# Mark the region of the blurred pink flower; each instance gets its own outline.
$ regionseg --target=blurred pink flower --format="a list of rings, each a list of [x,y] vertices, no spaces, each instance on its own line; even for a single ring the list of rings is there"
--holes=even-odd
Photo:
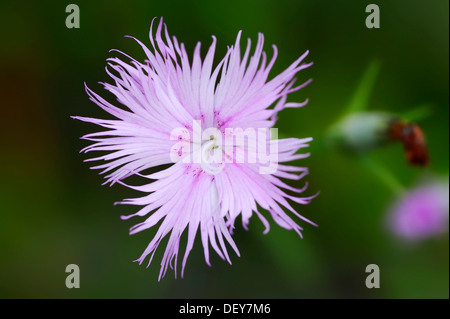
[[[436,182],[428,182],[408,192],[395,203],[388,217],[389,226],[392,232],[398,237],[412,242],[438,236],[446,232],[448,228],[449,206],[449,189],[447,180],[447,184]]]

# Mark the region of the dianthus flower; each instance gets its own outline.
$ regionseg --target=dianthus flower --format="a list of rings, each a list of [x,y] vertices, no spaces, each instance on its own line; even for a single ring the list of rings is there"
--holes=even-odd
[[[285,183],[280,179],[299,180],[309,172],[307,168],[279,164],[307,157],[309,153],[297,154],[298,149],[307,147],[312,138],[298,138],[277,139],[276,130],[270,131],[277,120],[277,113],[285,108],[305,106],[309,100],[299,103],[287,102],[287,95],[306,86],[310,80],[294,88],[295,73],[309,67],[312,63],[301,64],[309,52],[305,53],[280,74],[268,81],[268,76],[277,56],[277,49],[273,45],[273,55],[269,62],[263,48],[263,35],[259,33],[255,51],[250,55],[251,42],[249,38],[243,57],[240,48],[241,31],[239,32],[234,46],[229,47],[224,58],[213,68],[216,40],[214,36],[205,58],[201,59],[200,42],[196,45],[191,63],[183,44],[170,37],[166,26],[161,19],[154,38],[151,26],[150,33],[151,50],[138,40],[148,58],[142,63],[120,52],[131,62],[127,63],[117,57],[109,58],[106,71],[115,84],[103,83],[104,87],[116,97],[119,107],[108,102],[86,86],[86,90],[91,100],[116,119],[98,119],[78,116],[74,118],[101,126],[108,130],[84,135],[84,139],[95,142],[82,151],[103,151],[107,154],[87,160],[107,162],[91,168],[102,170],[108,184],[119,183],[144,193],[143,197],[122,200],[121,204],[143,206],[135,213],[121,218],[126,219],[136,216],[148,218],[130,229],[130,235],[161,224],[155,235],[137,262],[142,263],[149,254],[149,266],[161,241],[168,236],[167,244],[161,263],[159,279],[164,276],[169,264],[176,271],[181,236],[187,230],[187,243],[182,263],[182,276],[197,233],[199,230],[206,262],[210,266],[209,245],[222,258],[231,263],[226,243],[240,256],[231,235],[236,219],[239,215],[246,230],[252,214],[256,214],[265,226],[265,232],[269,232],[269,223],[264,215],[267,211],[278,225],[301,234],[302,228],[291,218],[290,213],[307,222],[312,223],[294,210],[289,201],[307,205],[314,196],[306,197],[291,194],[302,193],[308,184],[299,190]],[[123,180],[133,174],[148,179],[148,183],[138,186],[127,185]],[[145,175],[143,171],[151,168],[159,168],[158,172]]]

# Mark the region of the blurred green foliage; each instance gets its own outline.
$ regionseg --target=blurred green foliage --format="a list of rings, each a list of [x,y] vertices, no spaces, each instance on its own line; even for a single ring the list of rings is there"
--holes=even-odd
[[[380,62],[379,74],[368,102],[370,108],[402,114],[421,104],[431,104],[431,114],[420,123],[427,136],[432,162],[427,170],[407,166],[400,144],[373,151],[370,155],[392,172],[405,187],[410,187],[424,174],[448,174],[449,154],[449,39],[449,2],[445,0],[421,1],[300,0],[294,1],[251,0],[247,1],[94,1],[78,0],[73,2],[55,1],[26,2],[2,1],[0,5],[2,120],[0,135],[2,139],[0,206],[1,210],[0,235],[0,298],[449,298],[449,255],[448,236],[407,247],[390,235],[385,228],[385,214],[395,196],[360,160],[324,146],[324,131],[341,116],[348,105],[368,65],[375,60]],[[201,244],[198,239],[190,256],[184,278],[175,280],[171,272],[158,284],[157,279],[162,246],[149,269],[134,263],[154,234],[154,229],[129,237],[128,230],[137,220],[121,221],[118,216],[133,212],[133,207],[112,205],[115,201],[138,194],[121,186],[101,187],[102,178],[81,161],[87,157],[77,153],[87,143],[78,137],[98,128],[69,119],[70,114],[104,118],[104,112],[89,100],[84,91],[84,81],[103,96],[107,95],[96,82],[109,81],[103,68],[110,49],[115,48],[143,61],[144,54],[135,42],[122,36],[130,34],[147,43],[150,20],[156,16],[163,16],[170,33],[186,44],[190,53],[198,40],[203,43],[203,55],[214,34],[218,39],[216,63],[234,41],[238,30],[255,43],[258,31],[264,33],[267,53],[272,54],[271,44],[277,44],[279,54],[272,75],[281,71],[306,50],[311,50],[307,61],[314,61],[314,66],[298,75],[299,81],[314,78],[312,84],[288,98],[293,101],[311,100],[303,109],[288,109],[281,113],[277,127],[284,136],[314,137],[311,157],[298,163],[310,167],[309,193],[321,192],[311,205],[296,208],[320,227],[304,225],[304,240],[272,223],[270,234],[262,235],[263,227],[256,218],[252,219],[249,233],[238,225],[234,236],[243,257],[232,256],[232,267],[214,255],[211,268],[205,264]],[[381,289],[365,288],[365,266],[373,262],[381,267]],[[65,266],[72,262],[81,267],[81,289],[65,288]],[[367,29],[365,8],[368,3],[378,3],[381,13],[381,29]],[[67,29],[65,7],[70,3],[78,3],[81,13],[81,29]],[[304,180],[292,185],[302,186]]]

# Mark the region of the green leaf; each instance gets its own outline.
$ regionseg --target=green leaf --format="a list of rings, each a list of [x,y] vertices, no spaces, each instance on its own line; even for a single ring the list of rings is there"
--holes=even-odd
[[[369,65],[365,72],[361,81],[344,114],[345,115],[352,113],[361,111],[366,109],[368,105],[368,101],[376,80],[380,67],[380,62],[374,59]]]

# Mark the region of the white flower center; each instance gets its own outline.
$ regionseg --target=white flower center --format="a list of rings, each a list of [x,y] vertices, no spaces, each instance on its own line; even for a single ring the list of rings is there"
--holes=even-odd
[[[221,172],[225,166],[225,162],[223,158],[222,148],[218,145],[216,145],[216,141],[213,137],[209,140],[202,143],[200,152],[201,160],[200,164],[202,169],[208,174],[215,175]]]

